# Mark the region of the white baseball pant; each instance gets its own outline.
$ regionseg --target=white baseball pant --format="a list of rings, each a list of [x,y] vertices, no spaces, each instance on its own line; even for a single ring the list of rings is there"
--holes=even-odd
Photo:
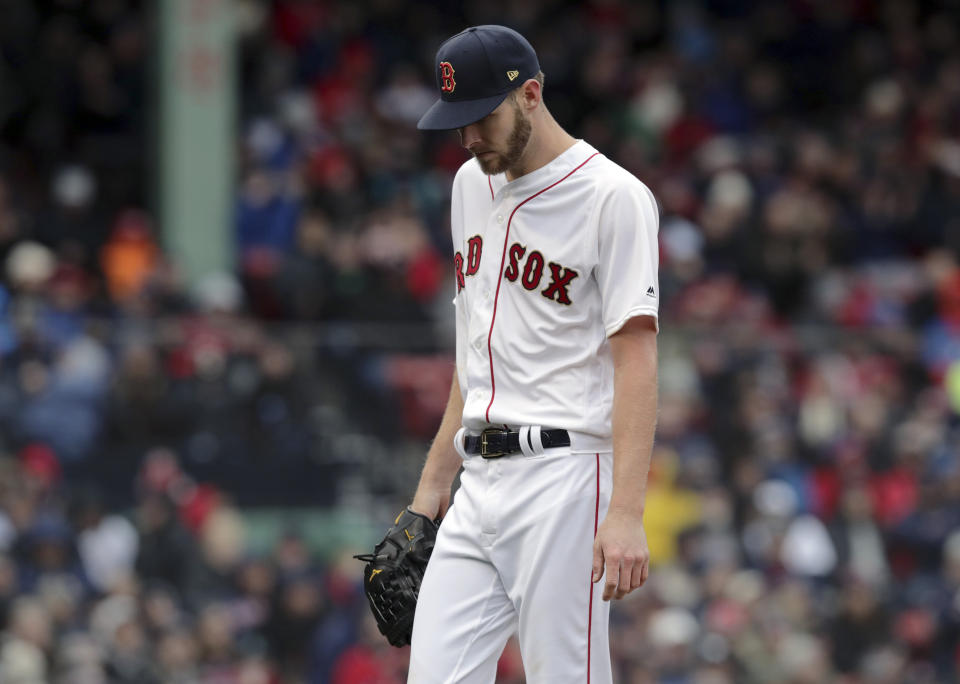
[[[414,622],[408,684],[491,684],[495,679],[497,661],[509,637],[517,632],[528,684],[609,684],[612,680],[608,635],[609,602],[601,601],[603,582],[591,583],[593,545],[597,526],[606,515],[612,484],[612,456],[609,452],[571,453],[570,447],[531,450],[491,460],[462,453],[462,429],[455,440],[464,462],[461,485],[439,531],[437,542],[422,583]]]

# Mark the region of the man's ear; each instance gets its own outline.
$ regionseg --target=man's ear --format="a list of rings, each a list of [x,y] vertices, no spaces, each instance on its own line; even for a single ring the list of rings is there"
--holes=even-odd
[[[532,78],[527,80],[524,84],[517,89],[517,102],[523,109],[530,112],[541,104],[542,93],[540,84],[536,79]]]

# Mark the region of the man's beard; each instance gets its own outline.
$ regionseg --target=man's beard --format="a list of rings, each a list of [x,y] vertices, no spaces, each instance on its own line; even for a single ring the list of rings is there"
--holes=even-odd
[[[516,168],[525,150],[531,136],[532,127],[530,123],[523,115],[519,106],[515,106],[515,117],[514,126],[508,138],[506,152],[502,154],[496,153],[490,158],[476,157],[482,171],[488,175],[494,175]]]

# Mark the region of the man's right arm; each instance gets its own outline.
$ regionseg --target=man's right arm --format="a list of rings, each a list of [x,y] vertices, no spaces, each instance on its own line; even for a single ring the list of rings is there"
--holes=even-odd
[[[450,504],[452,483],[462,464],[462,459],[454,448],[453,439],[462,425],[464,404],[459,385],[458,370],[454,368],[449,397],[438,431],[428,452],[415,495],[410,508],[433,519],[443,518]],[[459,168],[454,178],[451,193],[451,236],[454,255],[464,247],[464,203],[462,189],[472,171],[475,175],[473,181],[483,177],[473,160],[469,160]],[[468,326],[469,311],[464,299],[463,286],[456,280],[453,293],[456,310],[456,354],[457,364],[465,364],[464,352],[465,337]],[[487,182],[484,178],[483,185],[485,191]]]
[[[434,519],[443,518],[450,504],[452,483],[463,462],[453,445],[454,436],[461,427],[464,406],[456,371],[454,371],[448,402],[436,436],[428,453],[411,507],[414,511]]]

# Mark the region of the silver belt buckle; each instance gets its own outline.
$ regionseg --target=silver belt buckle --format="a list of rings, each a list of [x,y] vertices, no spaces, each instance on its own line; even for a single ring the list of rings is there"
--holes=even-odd
[[[510,452],[500,451],[489,451],[488,434],[502,432],[493,428],[489,428],[483,431],[480,436],[480,455],[484,458],[497,458],[505,455]]]

